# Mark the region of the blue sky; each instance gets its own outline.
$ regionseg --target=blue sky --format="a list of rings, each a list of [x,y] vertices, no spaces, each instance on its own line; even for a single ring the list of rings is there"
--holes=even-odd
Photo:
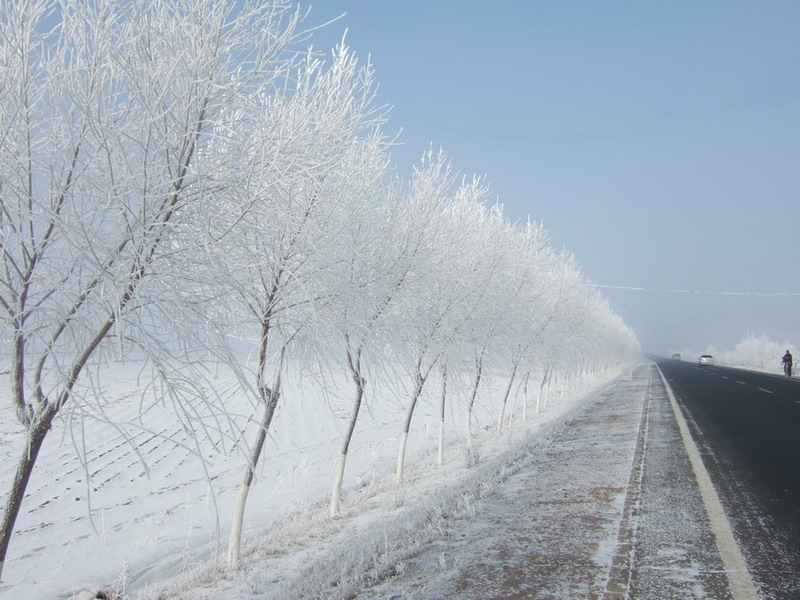
[[[343,18],[314,35],[314,44],[329,49],[347,29],[347,43],[364,59],[371,56],[380,84],[380,99],[392,106],[388,131],[400,131],[400,146],[393,153],[396,168],[406,173],[431,144],[444,147],[459,172],[485,174],[511,220],[540,219],[553,235],[553,244],[574,252],[589,279],[600,285],[639,288],[652,291],[603,289],[613,307],[640,336],[645,350],[663,353],[684,349],[731,348],[747,332],[768,334],[772,339],[800,344],[800,67],[800,1],[670,1],[474,0],[324,0],[312,6],[308,23],[317,24],[344,13]],[[720,292],[797,294],[788,296],[724,295]]]

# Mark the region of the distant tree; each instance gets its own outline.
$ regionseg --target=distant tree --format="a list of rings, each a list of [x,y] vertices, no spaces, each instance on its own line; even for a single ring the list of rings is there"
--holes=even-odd
[[[160,332],[140,314],[162,301],[144,285],[160,270],[165,255],[174,251],[170,237],[201,194],[213,183],[201,161],[211,142],[234,149],[243,142],[232,127],[250,100],[269,94],[288,62],[283,53],[295,36],[299,18],[284,1],[230,3],[226,1],[157,0],[122,2],[71,0],[24,0],[0,3],[0,247],[0,325],[3,337],[11,340],[11,397],[19,420],[27,430],[27,437],[5,505],[0,532],[0,576],[23,497],[40,449],[57,416],[73,401],[79,380],[113,335],[121,346],[136,342],[144,346]]]

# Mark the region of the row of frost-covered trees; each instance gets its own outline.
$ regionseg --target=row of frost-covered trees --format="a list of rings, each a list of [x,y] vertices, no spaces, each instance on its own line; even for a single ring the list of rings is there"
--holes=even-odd
[[[15,480],[8,483],[0,537],[0,574],[36,458],[54,422],[80,400],[81,383],[103,359],[136,355],[149,361],[179,411],[184,401],[217,402],[199,374],[209,358],[229,364],[239,375],[240,387],[260,403],[259,438],[249,441],[249,456],[231,540],[230,561],[236,564],[244,503],[270,422],[282,397],[280,382],[285,362],[339,364],[353,384],[352,423],[342,444],[330,511],[337,511],[349,442],[369,378],[386,364],[412,372],[415,382],[398,449],[397,478],[402,480],[405,446],[416,402],[432,372],[467,371],[476,391],[485,365],[507,372],[508,386],[556,363],[588,372],[623,362],[638,350],[635,337],[586,282],[571,255],[553,249],[539,223],[511,224],[480,178],[459,177],[441,152],[428,151],[407,180],[395,174],[390,160],[391,138],[385,133],[386,109],[377,103],[373,71],[342,44],[327,57],[307,50],[311,36],[298,9],[284,0],[232,2],[220,0],[0,0],[0,327],[10,360],[8,397],[27,432]]]

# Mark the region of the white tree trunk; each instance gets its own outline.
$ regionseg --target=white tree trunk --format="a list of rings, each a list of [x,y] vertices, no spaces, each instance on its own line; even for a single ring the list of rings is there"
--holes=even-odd
[[[516,362],[513,367],[511,376],[503,398],[500,414],[498,421],[498,432],[502,432],[504,416],[508,398],[510,394],[515,376],[517,368]]]
[[[520,383],[517,387],[516,391],[512,397],[512,401],[510,409],[508,413],[506,426],[511,427],[513,423],[513,420],[516,409],[516,405],[520,390],[522,384]]]
[[[444,464],[444,444],[445,422],[443,417],[440,422],[439,431],[439,440],[438,451],[437,464],[441,466]]]
[[[347,364],[352,378],[356,385],[356,391],[350,420],[337,459],[337,463],[330,500],[329,513],[332,519],[339,512],[341,500],[343,480],[349,448],[360,411],[360,407],[362,403],[366,381],[361,374],[361,348],[353,355],[348,344],[347,357]]]
[[[228,566],[233,569],[237,568],[239,561],[239,557],[241,537],[245,507],[251,484],[245,481],[240,484],[239,491],[235,505],[233,515],[233,520],[228,549]]]
[[[341,499],[341,492],[345,470],[347,454],[340,450],[338,456],[334,476],[334,480],[331,494],[329,512],[331,518],[335,517],[338,513],[340,509]]]
[[[264,411],[256,442],[252,450],[245,476],[238,495],[233,515],[232,527],[228,551],[228,564],[231,569],[237,568],[239,559],[241,535],[245,507],[250,487],[255,477],[255,472],[277,404],[280,394],[280,371],[282,367],[285,347],[281,351],[278,374],[277,373],[274,389],[268,388],[264,383],[264,373],[266,366],[266,347],[269,328],[268,323],[263,329],[260,351],[258,381],[259,392],[264,405]]]
[[[467,425],[466,429],[467,441],[467,446],[470,448],[474,445],[471,425],[472,419],[472,408],[471,404],[468,408],[467,417]]]
[[[409,435],[409,431],[403,431],[400,437],[396,468],[396,482],[398,483],[402,482],[404,473],[404,464],[407,444],[407,440]]]
[[[528,387],[530,376],[530,371],[529,369],[525,376],[523,390],[523,422],[527,421],[528,401]]]
[[[546,408],[547,396],[549,392],[549,381],[551,370],[550,366],[546,364],[537,399],[537,413]]]
[[[471,448],[473,444],[472,430],[471,425],[472,421],[473,409],[474,404],[477,394],[482,372],[482,365],[483,351],[480,356],[476,361],[476,375],[469,404],[468,403],[467,420],[467,445]]]
[[[437,464],[441,466],[444,462],[444,443],[445,421],[446,392],[447,384],[447,370],[445,366],[442,367],[442,391],[440,407],[439,441],[438,446],[438,451]]]
[[[427,370],[424,376],[421,369],[422,359],[420,358],[417,363],[416,383],[413,396],[407,411],[403,432],[400,439],[400,446],[398,452],[396,472],[396,482],[400,483],[403,478],[405,456],[406,452],[407,440],[409,435],[411,422],[416,404],[421,395],[424,384],[434,365],[433,362]]]

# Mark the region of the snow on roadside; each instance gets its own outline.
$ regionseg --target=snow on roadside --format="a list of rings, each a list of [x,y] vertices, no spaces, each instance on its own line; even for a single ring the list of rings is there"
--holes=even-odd
[[[0,593],[13,590],[19,597],[66,598],[82,590],[103,588],[147,599],[163,598],[276,597],[292,589],[291,575],[347,538],[350,552],[335,562],[340,591],[359,586],[366,579],[401,566],[402,557],[427,539],[446,518],[473,510],[478,498],[514,469],[514,464],[579,406],[588,389],[551,402],[547,410],[518,424],[499,435],[494,427],[500,393],[483,391],[476,419],[482,434],[473,453],[464,451],[464,402],[449,402],[446,465],[435,467],[438,420],[435,381],[414,417],[406,481],[400,487],[393,483],[394,461],[406,394],[401,390],[368,390],[369,398],[353,440],[347,471],[342,515],[334,520],[327,518],[327,498],[334,462],[349,409],[350,387],[344,378],[333,382],[338,392],[320,396],[315,385],[298,377],[284,393],[247,507],[242,567],[232,574],[220,568],[214,557],[224,554],[235,491],[243,472],[244,458],[227,414],[205,415],[212,426],[196,439],[172,416],[171,407],[158,405],[139,418],[141,398],[147,395],[130,366],[116,366],[105,373],[105,395],[114,399],[103,418],[126,425],[117,428],[92,420],[83,421],[83,430],[61,423],[48,439],[32,479],[12,543]],[[6,397],[0,398],[0,481],[6,494],[23,438]],[[230,393],[225,410],[238,419],[257,418],[257,413],[243,397]],[[331,584],[332,572],[304,575],[303,589],[324,589]],[[360,532],[374,522],[385,522],[383,536]],[[221,373],[215,386],[234,389],[233,381]],[[138,452],[126,440],[126,435],[137,441]],[[455,395],[466,396],[466,382]]]

